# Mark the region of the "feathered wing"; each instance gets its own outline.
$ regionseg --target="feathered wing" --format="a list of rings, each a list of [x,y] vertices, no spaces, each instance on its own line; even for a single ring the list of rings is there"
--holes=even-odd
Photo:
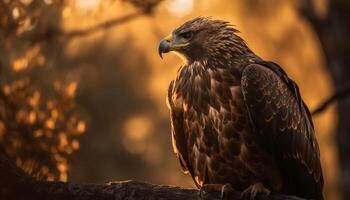
[[[183,112],[182,110],[176,110],[174,105],[173,104],[172,100],[172,96],[174,81],[172,81],[169,86],[167,99],[167,103],[170,110],[171,127],[172,137],[172,143],[174,151],[176,154],[178,158],[182,168],[185,173],[190,173],[190,174],[194,181],[197,187],[199,187],[198,183],[197,182],[194,178],[194,174],[193,169],[188,156],[187,143],[187,139],[186,139],[184,131]]]
[[[319,147],[315,138],[314,128],[309,110],[301,99],[297,85],[292,81],[278,65],[270,62],[262,62],[258,64],[251,64],[244,69],[241,82],[242,86],[242,91],[254,130],[261,141],[261,146],[274,156],[283,178],[283,192],[298,195],[296,196],[318,199],[323,199],[322,193],[323,181],[322,171],[320,161]]]

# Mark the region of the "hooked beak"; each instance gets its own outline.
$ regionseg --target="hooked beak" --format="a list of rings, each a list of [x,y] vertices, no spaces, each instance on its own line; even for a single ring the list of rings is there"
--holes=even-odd
[[[161,40],[158,48],[158,52],[160,57],[163,58],[162,55],[164,53],[169,53],[167,52],[171,51],[172,40],[172,36],[171,34],[169,35],[165,38]]]

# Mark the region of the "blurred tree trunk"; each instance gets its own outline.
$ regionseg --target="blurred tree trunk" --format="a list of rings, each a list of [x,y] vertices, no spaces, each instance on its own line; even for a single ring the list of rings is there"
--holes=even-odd
[[[312,0],[304,0],[301,9],[302,14],[309,20],[319,38],[321,44],[324,52],[328,68],[336,91],[341,91],[350,86],[350,7],[350,0],[329,0],[328,11],[327,15],[324,17],[319,17],[315,11]],[[338,116],[337,139],[336,137],[339,147],[339,153],[342,172],[342,190],[344,199],[350,199],[350,132],[350,98],[345,98],[338,102],[337,112]]]

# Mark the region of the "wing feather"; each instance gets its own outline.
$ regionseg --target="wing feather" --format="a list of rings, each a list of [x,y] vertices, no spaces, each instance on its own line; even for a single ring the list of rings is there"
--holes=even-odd
[[[182,109],[180,110],[175,109],[175,107],[172,101],[172,96],[174,84],[174,81],[172,81],[169,86],[167,99],[167,103],[170,110],[171,127],[172,137],[172,141],[173,149],[177,156],[184,173],[190,173],[190,174],[194,181],[197,187],[199,187],[198,183],[197,182],[194,177],[194,174],[192,165],[188,156],[189,156],[187,145],[187,140],[185,136],[184,129],[183,113]]]
[[[298,87],[277,64],[267,62],[263,62],[258,64],[251,64],[244,69],[242,76],[242,91],[254,130],[259,135],[263,147],[274,156],[284,179],[284,192],[294,194],[303,197],[323,199],[322,193],[323,181],[318,144],[315,138],[314,129],[311,117],[307,107],[301,99]]]

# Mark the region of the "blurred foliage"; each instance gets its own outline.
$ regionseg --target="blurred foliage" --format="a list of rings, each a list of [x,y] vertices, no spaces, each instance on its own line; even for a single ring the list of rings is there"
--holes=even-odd
[[[169,117],[164,100],[169,82],[173,79],[180,61],[176,56],[170,55],[165,60],[160,60],[156,51],[159,40],[184,21],[197,16],[211,16],[227,20],[236,25],[252,49],[262,57],[280,63],[297,82],[308,105],[313,107],[329,94],[331,87],[327,74],[323,68],[323,55],[320,51],[318,40],[296,12],[296,2],[287,0],[277,1],[249,0],[245,1],[233,0],[211,1],[207,0],[0,0],[0,142],[21,167],[40,178],[66,180],[69,171],[69,180],[75,182],[104,182],[108,180],[137,179],[157,183],[193,187],[193,183],[190,177],[182,174],[179,164],[171,149]],[[337,155],[334,141],[333,126],[336,122],[332,110],[314,119],[320,146],[326,183],[325,192],[327,199],[338,199],[338,178]],[[312,74],[312,78],[305,78],[305,74]]]
[[[78,136],[84,133],[86,126],[84,121],[79,118],[78,109],[75,102],[75,94],[78,84],[75,80],[71,82],[45,79],[45,73],[49,72],[50,55],[47,50],[51,48],[50,31],[59,28],[60,13],[64,3],[63,1],[47,0],[1,0],[0,5],[0,110],[0,141],[9,155],[15,159],[17,165],[36,177],[50,180],[58,179],[63,181],[67,180],[68,162],[70,155],[79,148]],[[40,71],[40,75],[33,76]]]
[[[27,45],[34,44],[38,40],[44,40],[53,35],[54,31],[59,29],[59,20],[64,3],[64,0],[2,0],[0,3],[0,42],[5,45],[5,48],[15,45]]]
[[[54,179],[67,180],[67,171],[68,157],[79,148],[79,142],[76,137],[85,132],[85,122],[78,119],[78,115],[74,101],[74,92],[76,88],[76,83],[71,83],[65,86],[57,81],[54,85],[54,94],[49,96],[42,93],[40,89],[32,85],[29,78],[17,80],[8,83],[1,83],[0,114],[0,141],[5,147],[10,156],[16,158],[16,164],[21,167],[27,172],[37,177],[52,180]]]
[[[65,80],[57,73],[58,69],[54,69],[57,65],[56,61],[60,58],[62,47],[65,43],[61,40],[66,33],[62,29],[60,21],[64,12],[64,8],[68,1],[60,0],[0,0],[0,141],[9,155],[15,159],[17,165],[37,178],[50,180],[57,179],[67,181],[68,162],[73,152],[79,149],[80,145],[78,136],[84,133],[86,128],[86,122],[80,119],[79,109],[75,101],[75,97],[78,84],[78,80]],[[132,5],[143,13],[151,13],[155,7],[163,0],[120,0]],[[91,30],[81,30],[77,28],[79,35],[88,34]]]

